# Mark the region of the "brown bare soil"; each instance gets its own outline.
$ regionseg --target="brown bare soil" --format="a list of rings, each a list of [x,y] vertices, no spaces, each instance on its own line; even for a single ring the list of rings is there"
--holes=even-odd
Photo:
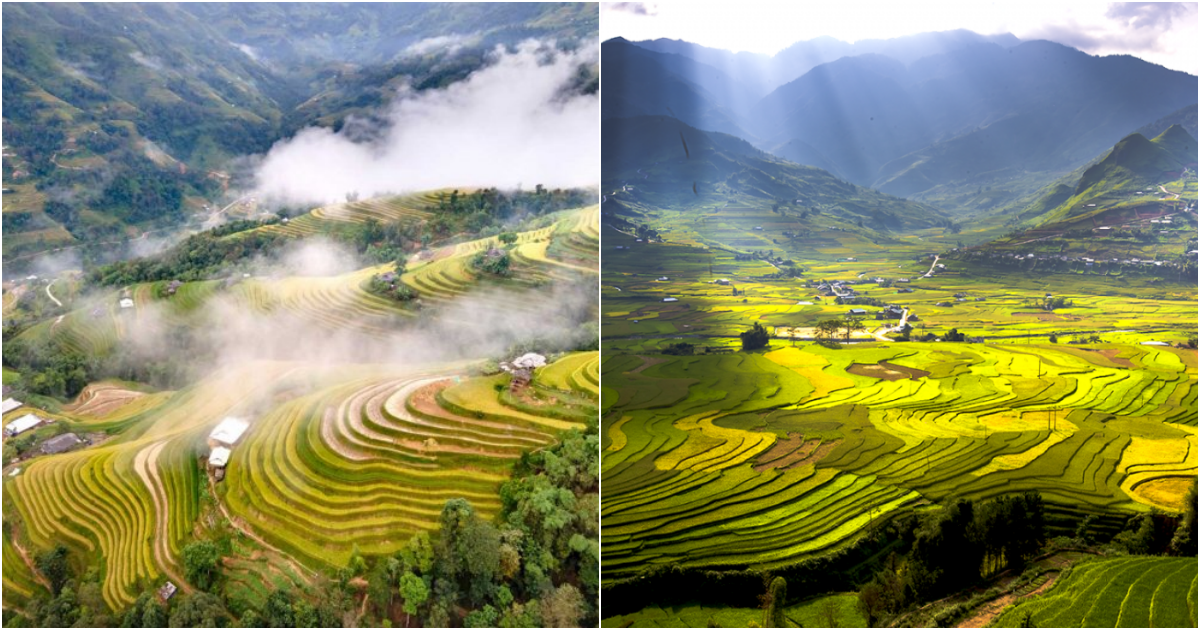
[[[1034,590],[1024,595],[1018,595],[1014,593],[1009,593],[987,603],[977,610],[975,614],[959,623],[956,627],[961,628],[981,628],[986,627],[1007,607],[1017,601],[1037,596],[1044,592],[1053,585],[1059,575],[1058,571],[1050,574],[1046,582]]]
[[[655,357],[650,357],[639,355],[639,356],[643,361],[642,365],[625,373],[630,374],[637,374],[654,365],[667,361],[667,358]]]
[[[115,385],[107,383],[94,383],[86,386],[72,404],[65,406],[64,410],[74,414],[101,417],[113,412],[122,406],[145,395],[145,393],[121,388]]]
[[[884,360],[879,362],[879,364],[887,369],[908,374],[910,379],[915,380],[920,378],[929,376],[930,372],[914,368],[898,365]]]
[[[760,472],[770,469],[791,469],[814,463],[824,458],[842,441],[836,440],[824,442],[818,439],[805,440],[802,434],[796,433],[789,433],[787,438],[777,441],[773,446],[758,457],[754,470]]]
[[[895,381],[910,378],[905,373],[889,369],[877,364],[853,364],[845,370],[849,373],[857,375],[877,378],[887,381]]]

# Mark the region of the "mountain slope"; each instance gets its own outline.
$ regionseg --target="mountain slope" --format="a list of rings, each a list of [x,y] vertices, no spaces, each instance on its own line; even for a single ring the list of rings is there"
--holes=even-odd
[[[602,169],[609,205],[601,206],[604,212],[616,212],[628,202],[651,207],[681,209],[724,203],[776,203],[800,209],[824,209],[827,216],[840,216],[851,222],[861,220],[886,229],[915,229],[947,224],[946,216],[933,208],[894,197],[852,184],[817,168],[792,163],[758,150],[743,140],[725,134],[701,131],[666,115],[606,120],[602,128]]]
[[[662,54],[644,50],[620,38],[605,41],[601,51],[607,79],[602,94],[602,117],[606,119],[650,115],[670,115],[698,128],[749,137],[738,121],[738,116],[730,107],[731,100],[747,90],[740,83],[712,68],[678,55]]]

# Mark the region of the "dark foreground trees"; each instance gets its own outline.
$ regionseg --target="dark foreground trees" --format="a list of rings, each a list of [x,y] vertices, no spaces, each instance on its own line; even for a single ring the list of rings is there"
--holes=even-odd
[[[1020,567],[1040,550],[1045,541],[1045,516],[1041,496],[1034,491],[1019,495],[1007,496],[979,503],[963,499],[956,500],[937,512],[926,515],[912,523],[901,536],[910,543],[908,552],[902,556],[892,556],[886,564],[859,592],[859,608],[872,626],[912,605],[934,600],[967,587],[1004,569]]]
[[[758,322],[754,322],[752,329],[744,332],[740,334],[743,351],[750,351],[766,347],[769,342],[770,336],[766,329]]]

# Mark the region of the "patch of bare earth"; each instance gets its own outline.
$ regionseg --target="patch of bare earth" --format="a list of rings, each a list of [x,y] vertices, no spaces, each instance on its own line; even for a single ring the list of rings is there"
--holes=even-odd
[[[643,364],[634,369],[625,373],[627,374],[637,374],[654,365],[667,361],[667,358],[653,357],[638,355],[643,361]]]
[[[805,440],[800,433],[789,433],[787,438],[778,441],[769,449],[759,456],[753,468],[757,473],[770,469],[790,469],[814,463],[823,458],[836,447],[840,440],[835,440],[824,442],[818,439]]]
[[[100,383],[87,385],[72,404],[65,406],[64,410],[74,414],[102,417],[139,398],[145,396],[145,393],[121,388],[112,384]]]
[[[1059,575],[1059,572],[1052,572],[1044,583],[1032,591],[1023,595],[1012,593],[1004,595],[985,604],[977,610],[975,614],[959,623],[956,627],[961,628],[981,628],[986,627],[1008,606],[1019,601],[1037,596],[1044,592],[1053,585]]]
[[[887,381],[895,381],[910,378],[905,373],[889,369],[877,364],[853,364],[845,370],[849,373],[857,375],[877,378]]]

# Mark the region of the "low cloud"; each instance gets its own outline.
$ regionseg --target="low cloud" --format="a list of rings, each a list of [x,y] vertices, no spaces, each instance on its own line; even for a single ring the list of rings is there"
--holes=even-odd
[[[408,46],[401,54],[407,56],[419,56],[434,52],[440,52],[446,55],[452,55],[461,49],[463,45],[471,40],[473,36],[454,34],[445,35],[426,38]]]
[[[443,89],[422,91],[403,88],[386,111],[348,122],[342,131],[316,127],[303,130],[294,137],[276,144],[263,158],[255,175],[256,194],[275,201],[297,204],[334,202],[355,191],[363,197],[452,186],[513,188],[541,183],[549,187],[585,187],[595,185],[598,177],[599,133],[599,104],[597,95],[569,91],[581,68],[598,63],[598,49],[594,46],[568,52],[555,50],[549,45],[529,40],[512,52],[496,49],[488,66]]]
[[[653,3],[629,2],[614,2],[612,3],[605,3],[604,6],[607,10],[624,12],[636,15],[645,16],[652,16],[657,15],[658,11],[657,4]]]

